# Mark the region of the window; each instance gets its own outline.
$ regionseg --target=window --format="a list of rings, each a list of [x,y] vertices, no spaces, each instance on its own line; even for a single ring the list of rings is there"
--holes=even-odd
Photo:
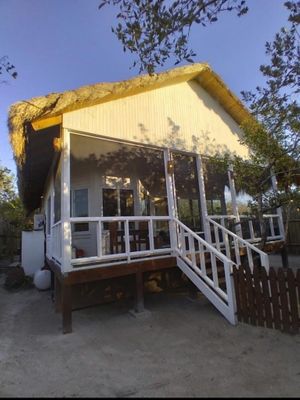
[[[174,152],[172,153],[174,164],[174,174],[177,206],[179,219],[192,230],[197,231],[202,231],[202,226],[200,208],[200,200],[197,165],[195,156],[188,155],[182,153]]]
[[[103,216],[116,216],[119,214],[118,211],[118,190],[116,189],[103,189]]]
[[[134,195],[133,190],[123,189],[103,189],[103,216],[134,216]]]
[[[88,217],[88,189],[76,189],[71,191],[71,217]],[[74,231],[76,232],[80,232],[89,231],[89,224],[87,223],[75,223],[74,226]]]
[[[105,185],[109,187],[114,187],[119,186],[126,187],[130,187],[131,181],[129,177],[124,177],[110,176],[106,175],[104,179]]]
[[[134,194],[133,190],[125,189],[106,189],[106,188],[102,190],[103,196],[103,217],[110,216],[134,216]],[[108,224],[104,224],[104,229],[108,229]],[[133,228],[133,223],[130,223],[129,226]]]

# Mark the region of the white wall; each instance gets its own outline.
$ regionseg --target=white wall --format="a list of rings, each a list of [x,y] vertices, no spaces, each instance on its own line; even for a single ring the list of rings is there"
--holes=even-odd
[[[242,133],[238,125],[210,95],[195,81],[189,81],[161,88],[75,111],[63,114],[63,127],[76,130],[139,143],[144,143],[204,154],[222,153],[229,151],[247,158],[248,150],[239,143]]]
[[[39,231],[22,231],[22,245],[21,264],[24,270],[26,276],[33,276],[35,272],[41,269],[44,265],[44,231],[43,230]]]

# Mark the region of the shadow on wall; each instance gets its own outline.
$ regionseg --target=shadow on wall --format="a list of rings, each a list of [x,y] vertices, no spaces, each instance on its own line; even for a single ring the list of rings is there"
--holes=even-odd
[[[217,143],[216,139],[211,137],[210,132],[203,130],[197,133],[192,134],[191,138],[192,146],[190,146],[183,137],[180,125],[177,124],[171,117],[167,117],[168,125],[169,127],[168,138],[161,141],[157,146],[178,150],[187,151],[192,153],[210,156],[224,156],[228,154],[232,156],[237,155],[236,151],[232,151],[230,147],[225,144]],[[151,146],[153,143],[149,130],[143,123],[138,123],[142,138],[142,142],[140,138],[134,137],[135,140],[139,140],[143,144]]]
[[[234,136],[236,136],[239,141],[242,139],[242,131],[237,124],[233,119],[216,100],[213,99],[197,82],[193,81],[189,81],[188,84],[192,90],[197,96],[201,102],[203,102],[204,106],[212,112],[222,120],[224,124],[230,127],[232,132]]]

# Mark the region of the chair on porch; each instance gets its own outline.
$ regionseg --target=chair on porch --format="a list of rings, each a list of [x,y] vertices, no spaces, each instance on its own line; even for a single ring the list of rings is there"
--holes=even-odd
[[[148,250],[149,248],[149,230],[148,221],[139,221],[138,227],[138,231],[136,237],[136,242],[137,250],[139,251],[144,250]],[[144,244],[145,246],[145,247],[143,246]]]
[[[125,251],[125,245],[124,241],[123,232],[118,230],[118,222],[116,221],[112,221],[108,223],[108,229],[110,233],[110,253],[113,254],[117,254]]]

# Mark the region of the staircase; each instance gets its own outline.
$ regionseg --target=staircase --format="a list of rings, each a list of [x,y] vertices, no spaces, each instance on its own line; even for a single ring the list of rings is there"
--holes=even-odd
[[[198,235],[176,218],[173,219],[173,231],[176,236],[175,245],[173,246],[178,266],[182,271],[221,313],[232,324],[237,324],[236,313],[236,306],[234,285],[232,273],[233,266],[238,267],[242,265],[241,253],[245,253],[243,262],[247,262],[252,271],[257,258],[260,264],[268,271],[269,267],[269,262],[268,255],[254,245],[245,240],[207,216],[207,224],[210,243]]]

